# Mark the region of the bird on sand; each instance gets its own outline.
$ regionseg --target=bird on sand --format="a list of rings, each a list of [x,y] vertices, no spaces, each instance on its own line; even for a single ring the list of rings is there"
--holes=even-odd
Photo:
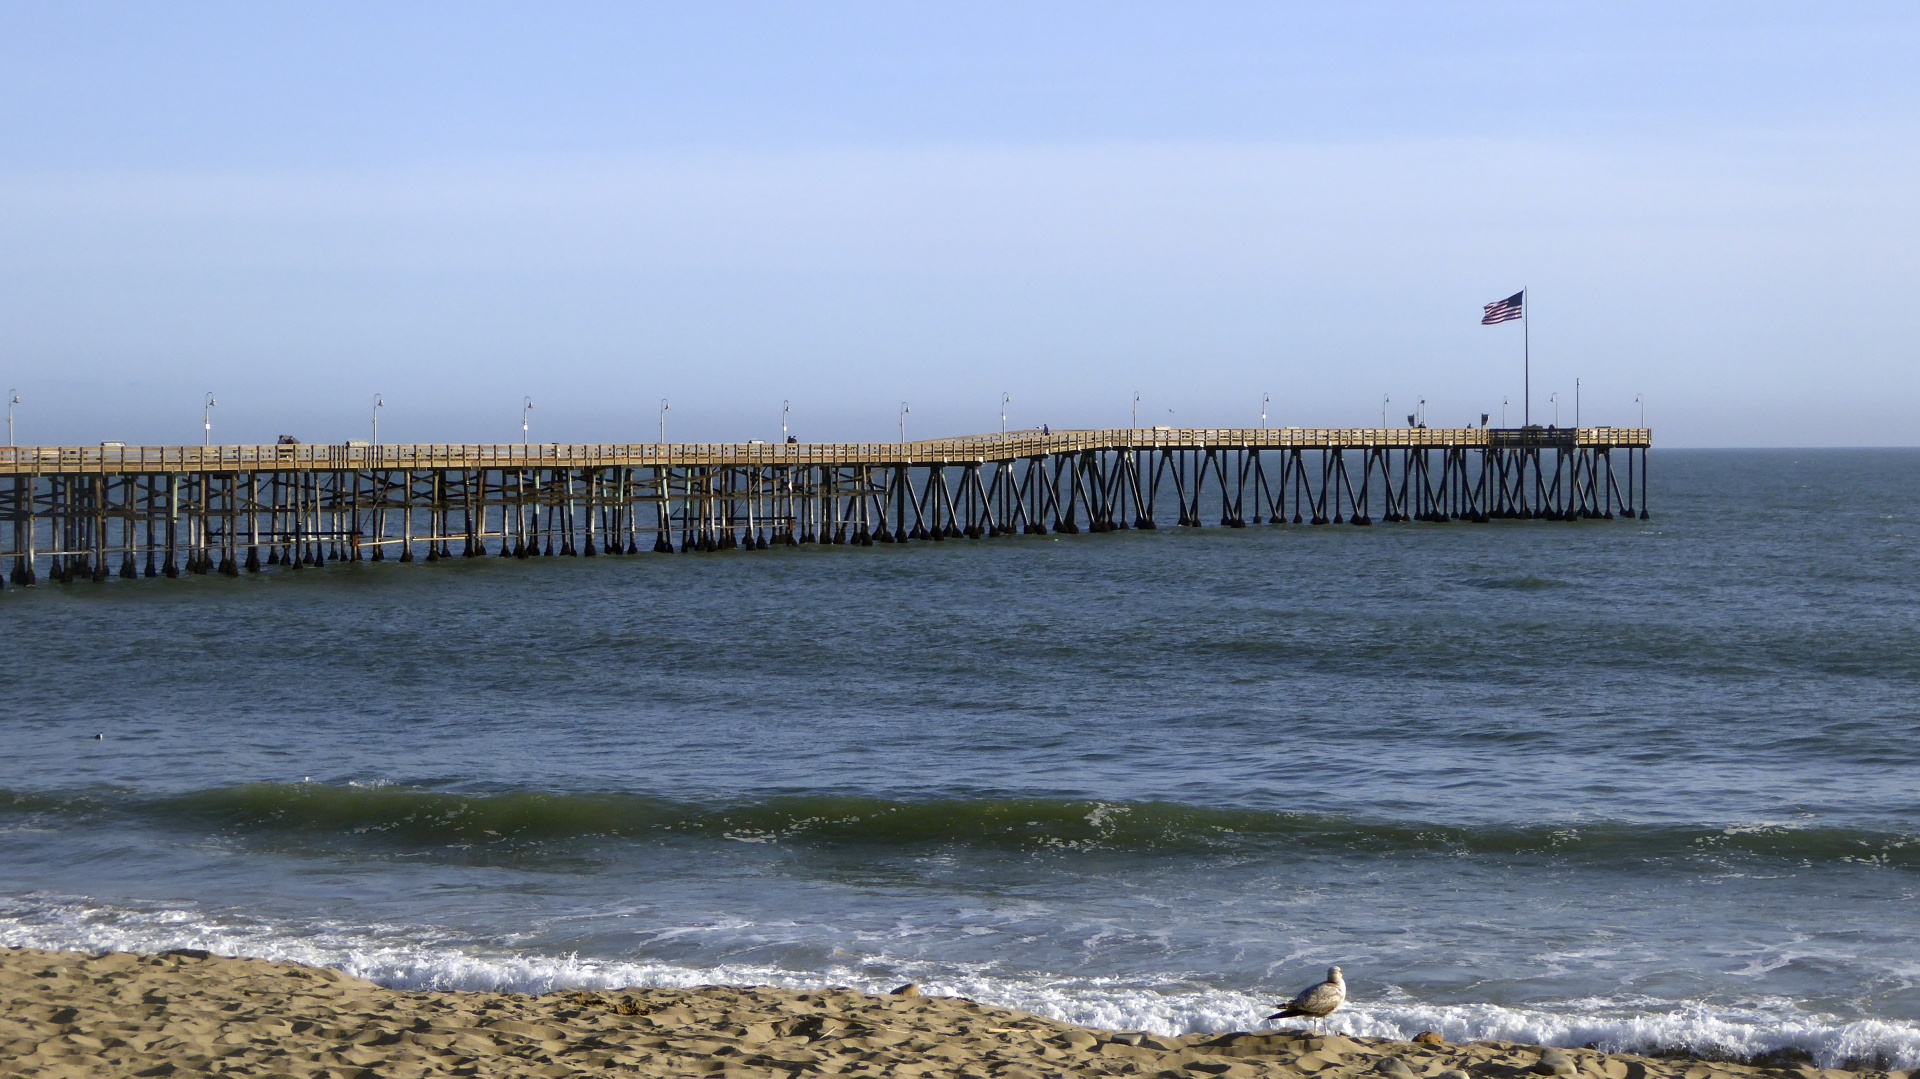
[[[1269,1021],[1285,1018],[1304,1017],[1310,1020],[1324,1020],[1344,1004],[1346,997],[1346,987],[1340,966],[1328,968],[1326,980],[1303,991],[1286,1004],[1277,1012],[1267,1017]]]

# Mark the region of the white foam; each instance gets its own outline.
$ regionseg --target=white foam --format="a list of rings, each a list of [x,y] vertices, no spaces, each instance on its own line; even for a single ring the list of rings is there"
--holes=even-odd
[[[154,952],[178,948],[331,967],[392,988],[542,993],[557,990],[745,984],[806,988],[839,985],[879,993],[910,979],[932,994],[961,996],[1091,1027],[1173,1035],[1258,1028],[1282,992],[1256,994],[1207,986],[1195,977],[1074,978],[873,956],[812,971],[751,964],[687,965],[502,951],[430,927],[324,923],[284,926],[261,920],[210,917],[196,910],[112,908],[75,900],[0,901],[0,944],[51,949]],[[1859,1061],[1908,1070],[1920,1066],[1920,1023],[1869,1019],[1848,1020],[1805,1012],[1787,1000],[1768,1000],[1740,1008],[1641,998],[1595,998],[1538,1005],[1424,1004],[1389,988],[1378,1002],[1355,1001],[1333,1018],[1331,1029],[1349,1034],[1403,1039],[1430,1029],[1453,1041],[1495,1039],[1568,1047],[1591,1045],[1610,1051],[1684,1051],[1724,1058],[1751,1058],[1784,1049],[1804,1050],[1823,1068]]]

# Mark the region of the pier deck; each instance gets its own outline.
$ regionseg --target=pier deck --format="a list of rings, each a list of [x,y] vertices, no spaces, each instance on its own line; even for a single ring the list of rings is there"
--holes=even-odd
[[[313,566],[340,560],[468,556],[586,555],[737,549],[812,543],[863,544],[1202,524],[1217,501],[1221,525],[1604,519],[1646,516],[1646,428],[1123,429],[1008,433],[897,443],[738,443],[134,446],[0,448],[0,563],[17,586],[53,579],[149,576]]]

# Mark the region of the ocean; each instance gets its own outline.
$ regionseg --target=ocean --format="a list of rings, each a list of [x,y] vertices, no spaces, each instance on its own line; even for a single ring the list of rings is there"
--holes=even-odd
[[[7,589],[0,597],[0,944],[93,950],[187,948],[330,965],[393,987],[515,990],[718,982],[887,989],[903,982],[1082,1023],[1166,1034],[1256,1028],[1274,1004],[1341,964],[1352,996],[1331,1026],[1361,1035],[1439,1034],[1751,1059],[1802,1052],[1824,1065],[1920,1066],[1920,451],[1666,451],[1653,452],[1651,521],[1210,528],[709,554],[340,565],[309,571]]]

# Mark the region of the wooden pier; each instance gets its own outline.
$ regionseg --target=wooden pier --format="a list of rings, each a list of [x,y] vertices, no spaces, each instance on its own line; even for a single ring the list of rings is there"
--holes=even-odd
[[[1218,523],[1227,527],[1533,519],[1556,521],[1646,517],[1647,429],[1178,429],[1158,428],[1019,433],[880,444],[324,445],[0,448],[0,565],[13,585],[60,581],[321,566],[331,561],[621,554],[762,549],[775,545],[884,543]]]

